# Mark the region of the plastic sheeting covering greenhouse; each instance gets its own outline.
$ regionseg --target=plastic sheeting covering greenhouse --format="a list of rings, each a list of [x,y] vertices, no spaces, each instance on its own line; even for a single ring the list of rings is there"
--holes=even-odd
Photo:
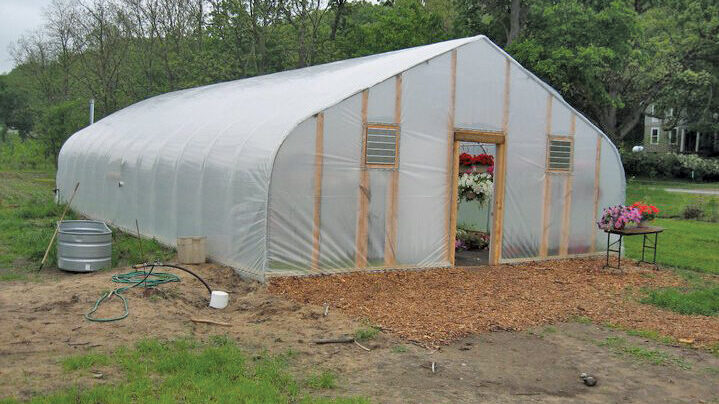
[[[131,231],[137,218],[143,234],[174,246],[178,237],[206,236],[209,257],[237,269],[241,274],[261,280],[270,275],[325,273],[359,269],[444,266],[453,264],[452,211],[457,208],[451,195],[456,166],[452,160],[455,129],[502,134],[506,142],[504,203],[492,209],[502,219],[497,262],[591,253],[605,246],[594,223],[600,207],[624,202],[624,173],[616,149],[603,133],[564,102],[560,95],[526,70],[485,37],[477,36],[382,54],[169,93],[131,105],[74,134],[60,150],[57,184],[62,199],[68,200],[76,182],[81,184],[72,207],[85,215]],[[553,136],[569,140],[557,147],[572,156],[564,173],[550,169],[555,163]]]

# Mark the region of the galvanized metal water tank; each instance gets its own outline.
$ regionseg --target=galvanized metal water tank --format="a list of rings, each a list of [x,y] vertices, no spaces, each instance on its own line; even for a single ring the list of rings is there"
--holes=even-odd
[[[58,267],[63,270],[77,272],[90,272],[99,269],[111,267],[112,247],[112,232],[104,222],[91,220],[67,220],[59,223],[57,253]]]

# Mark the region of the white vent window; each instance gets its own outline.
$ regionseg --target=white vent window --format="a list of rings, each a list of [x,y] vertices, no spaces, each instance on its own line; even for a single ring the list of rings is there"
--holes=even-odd
[[[395,125],[381,124],[370,124],[367,128],[365,142],[365,161],[367,166],[390,167],[396,167],[397,163],[399,132],[399,127]]]
[[[550,137],[549,142],[548,159],[547,166],[549,171],[562,172],[570,172],[572,168],[573,158],[573,143],[571,139],[564,137],[560,138],[554,137]]]

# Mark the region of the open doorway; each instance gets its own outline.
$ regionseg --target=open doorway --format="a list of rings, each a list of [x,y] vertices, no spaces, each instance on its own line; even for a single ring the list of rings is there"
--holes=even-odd
[[[455,248],[455,266],[468,266],[487,265],[489,261],[489,249],[492,219],[492,210],[494,194],[494,183],[493,178],[496,149],[495,144],[471,142],[459,142],[459,149],[460,157],[457,169],[459,177],[458,184],[458,194],[456,210],[457,224]]]
[[[451,263],[455,266],[472,266],[497,264],[501,254],[501,220],[503,209],[504,179],[504,134],[500,132],[457,130],[454,137],[453,181],[450,211],[451,218],[450,227]]]

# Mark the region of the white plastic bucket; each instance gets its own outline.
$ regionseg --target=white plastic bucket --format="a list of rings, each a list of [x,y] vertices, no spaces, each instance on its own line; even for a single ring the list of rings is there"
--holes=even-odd
[[[229,297],[228,293],[223,291],[212,291],[210,301],[210,307],[219,309],[223,309],[228,305]]]

